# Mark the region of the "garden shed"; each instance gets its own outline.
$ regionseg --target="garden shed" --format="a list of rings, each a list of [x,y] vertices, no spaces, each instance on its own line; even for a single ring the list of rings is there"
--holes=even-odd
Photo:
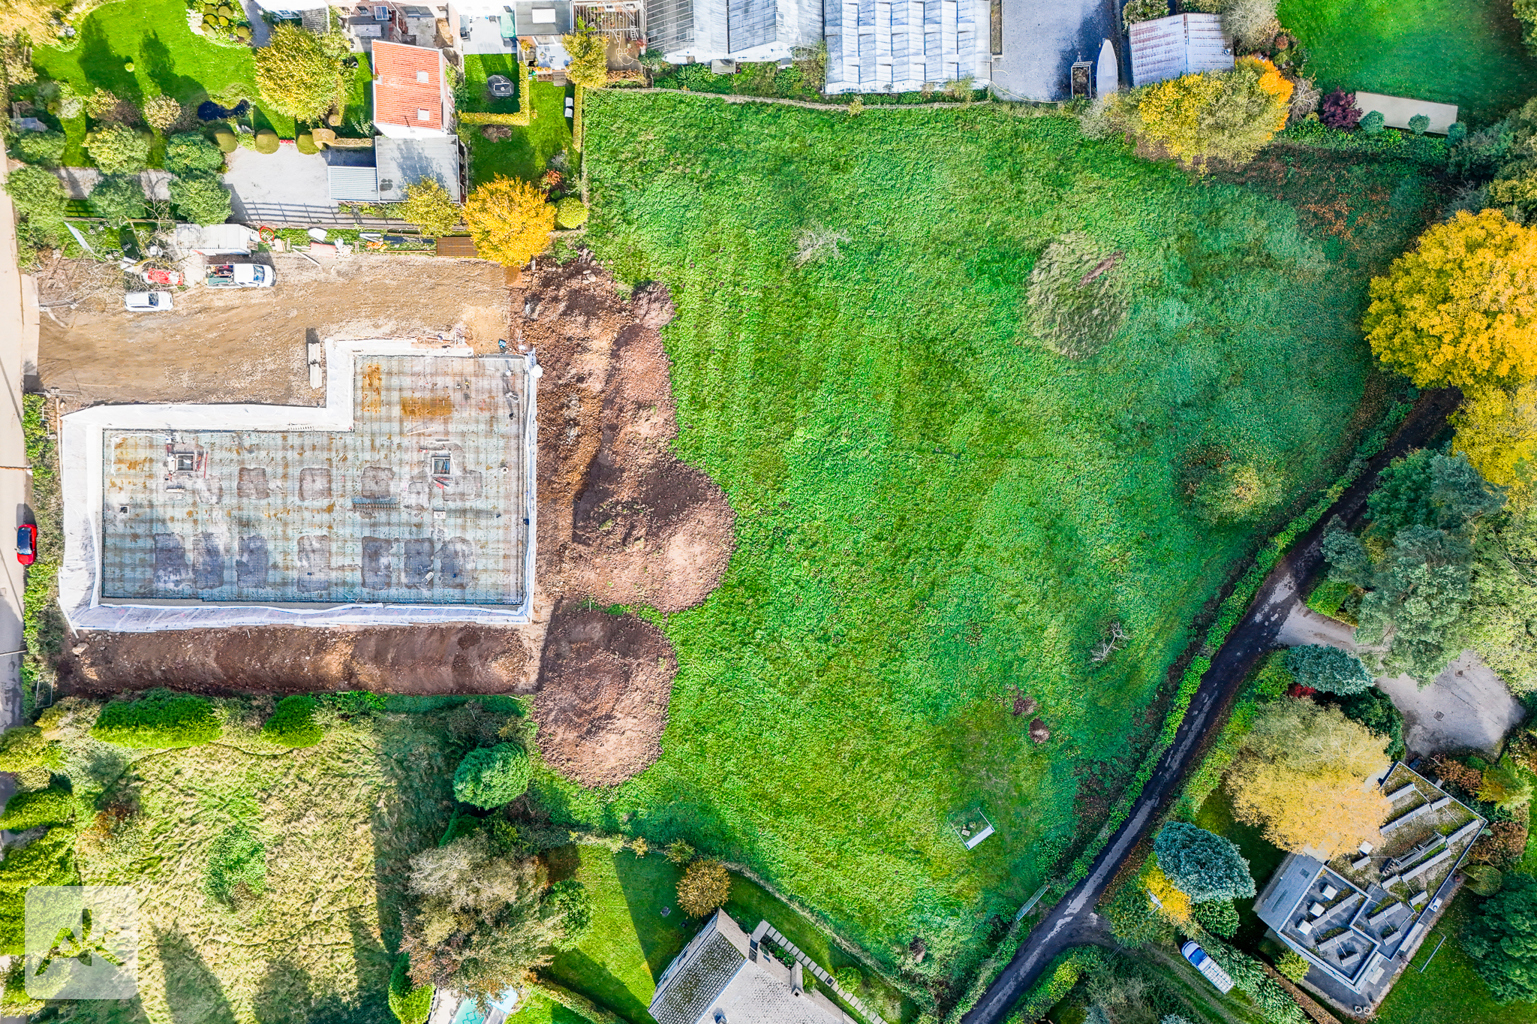
[[[1133,85],[1138,87],[1201,72],[1231,70],[1234,65],[1233,49],[1223,34],[1220,15],[1187,13],[1132,24],[1129,31]]]

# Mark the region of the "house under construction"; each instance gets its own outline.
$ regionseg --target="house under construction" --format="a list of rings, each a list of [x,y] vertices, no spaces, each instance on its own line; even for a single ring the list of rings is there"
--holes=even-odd
[[[467,621],[509,625],[528,621],[534,560],[537,361],[533,355],[475,356],[468,348],[395,341],[326,341],[326,404],[315,408],[237,405],[137,405],[92,407],[63,417],[62,450],[66,552],[60,575],[60,602],[73,628],[129,631],[281,624],[329,626]]]

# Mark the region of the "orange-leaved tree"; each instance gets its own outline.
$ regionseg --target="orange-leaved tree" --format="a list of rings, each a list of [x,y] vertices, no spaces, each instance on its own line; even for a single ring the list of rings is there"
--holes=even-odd
[[[1372,279],[1370,306],[1362,323],[1373,350],[1382,362],[1408,376],[1417,386],[1455,386],[1468,390],[1517,385],[1537,378],[1537,230],[1511,222],[1498,210],[1486,210],[1476,215],[1461,211],[1450,221],[1426,230],[1415,248],[1397,259],[1386,276]]]
[[[478,187],[468,196],[464,205],[464,216],[480,256],[513,267],[521,267],[546,249],[555,221],[555,207],[548,202],[545,192],[536,186],[521,180],[498,176],[492,181]]]

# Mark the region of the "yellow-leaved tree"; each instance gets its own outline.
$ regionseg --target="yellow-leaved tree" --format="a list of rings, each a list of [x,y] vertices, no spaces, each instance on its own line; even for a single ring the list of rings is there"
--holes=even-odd
[[[1143,884],[1149,894],[1155,898],[1155,904],[1163,916],[1176,925],[1183,925],[1191,919],[1192,903],[1190,896],[1174,886],[1161,869],[1155,858],[1149,858],[1142,877]]]
[[[1188,75],[1148,87],[1137,102],[1135,121],[1139,137],[1159,147],[1187,166],[1200,166],[1212,158],[1238,164],[1247,163],[1285,125],[1294,86],[1270,61],[1255,57],[1240,58],[1231,72],[1210,72]]]
[[[1453,420],[1456,430],[1452,450],[1464,455],[1487,481],[1507,488],[1509,508],[1520,510],[1530,506],[1537,477],[1537,383],[1526,383],[1511,391],[1499,388],[1488,388],[1471,395]]]
[[[492,181],[478,187],[468,196],[464,205],[464,216],[480,257],[514,267],[524,266],[547,247],[555,221],[555,207],[548,202],[544,191],[525,181],[498,176]]]
[[[1378,788],[1365,786],[1368,778],[1389,765],[1385,754],[1386,738],[1345,717],[1337,708],[1325,708],[1303,699],[1285,699],[1266,706],[1257,715],[1225,780],[1233,801],[1235,816],[1245,823],[1262,826],[1269,841],[1285,850],[1317,849],[1332,857],[1365,841],[1377,842],[1391,806]]]
[[[1453,385],[1472,392],[1492,387],[1513,387],[1537,378],[1537,230],[1511,222],[1500,210],[1485,210],[1476,215],[1461,210],[1451,221],[1430,228],[1420,238],[1416,248],[1396,259],[1386,276],[1372,279],[1370,305],[1362,325],[1373,350],[1382,362],[1408,376],[1418,387]]]

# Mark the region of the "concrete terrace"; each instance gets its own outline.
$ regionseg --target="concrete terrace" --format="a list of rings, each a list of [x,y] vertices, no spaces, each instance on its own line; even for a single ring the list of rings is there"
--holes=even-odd
[[[190,405],[101,406],[64,417],[63,456],[67,552],[60,578],[61,604],[75,627],[129,630],[291,623],[320,625],[460,621],[510,623],[528,620],[533,565],[535,381],[540,371],[532,355],[476,356],[463,346],[426,348],[406,341],[327,342],[327,404],[320,408]]]

